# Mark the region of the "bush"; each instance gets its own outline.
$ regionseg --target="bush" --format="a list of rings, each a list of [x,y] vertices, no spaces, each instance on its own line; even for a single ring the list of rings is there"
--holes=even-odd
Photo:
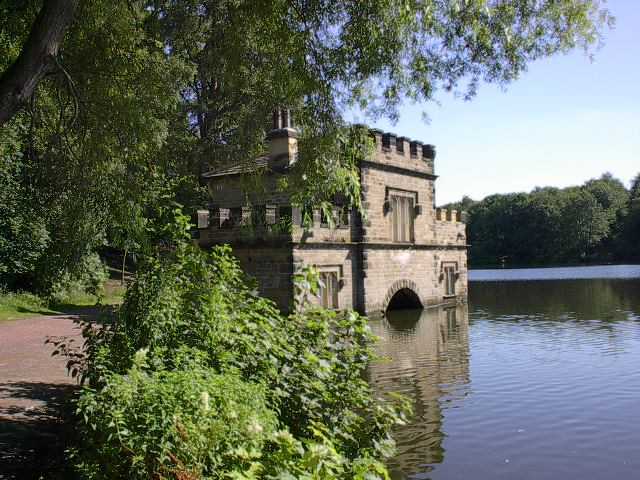
[[[0,283],[5,283],[14,288],[23,288],[30,285],[30,277],[37,263],[45,251],[50,241],[49,233],[41,214],[34,207],[33,202],[28,201],[28,192],[21,183],[28,160],[24,158],[20,136],[27,129],[22,122],[22,117],[18,117],[14,123],[4,126],[0,136]]]
[[[0,285],[0,321],[7,319],[12,319],[33,316],[37,314],[49,314],[56,313],[49,309],[46,301],[39,297],[31,293],[25,292],[15,292],[5,291]]]
[[[125,376],[113,374],[108,377],[104,387],[98,391],[86,390],[78,405],[82,413],[81,432],[84,450],[91,449],[92,455],[83,457],[79,464],[80,470],[86,478],[99,479],[129,478],[138,479],[161,478],[200,478],[223,477],[233,471],[240,472],[248,469],[253,458],[261,452],[267,439],[273,436],[276,426],[275,414],[266,407],[264,387],[244,382],[235,375],[219,375],[207,369],[149,372],[135,366]]]
[[[114,458],[122,458],[122,473],[141,458],[148,458],[151,436],[157,437],[153,418],[169,418],[177,412],[191,411],[206,382],[227,378],[233,387],[225,394],[228,401],[244,402],[250,389],[261,402],[248,404],[258,418],[274,418],[275,425],[265,430],[265,443],[246,452],[253,462],[237,463],[236,459],[223,455],[202,463],[194,453],[179,458],[181,467],[197,476],[176,478],[220,478],[233,471],[232,478],[387,478],[387,473],[381,461],[393,453],[392,426],[404,420],[405,404],[376,400],[364,379],[374,340],[365,318],[353,312],[341,314],[313,307],[284,317],[272,302],[259,296],[253,283],[245,277],[228,247],[218,247],[207,253],[185,242],[141,265],[135,281],[128,290],[117,320],[100,330],[86,328],[88,359],[83,375],[92,388],[84,392],[77,411],[86,424],[95,424],[97,439],[108,439],[113,433],[111,409],[123,417],[148,418],[136,429],[126,428],[134,438],[109,443],[107,451],[97,448],[89,428],[83,430],[86,439],[76,453],[81,466],[93,465],[91,472],[110,468]],[[152,441],[160,446],[168,437],[172,454],[190,452],[191,446],[177,446],[175,434]],[[242,448],[249,440],[240,424],[229,422],[236,442]],[[204,429],[200,441],[211,447],[223,441],[215,432]],[[145,464],[166,465],[165,450],[155,450]],[[135,360],[141,351],[145,352],[144,367]],[[218,393],[207,387],[208,395],[218,401]],[[146,399],[134,406],[134,398]],[[151,390],[163,395],[146,395]],[[134,478],[146,478],[147,471]],[[222,442],[216,452],[226,449]],[[116,471],[111,478],[122,478]],[[216,384],[224,391],[223,382]]]
[[[97,253],[93,252],[85,255],[73,270],[63,272],[50,286],[48,296],[53,303],[73,303],[74,299],[90,295],[100,298],[104,295],[104,286],[109,277],[108,271]]]

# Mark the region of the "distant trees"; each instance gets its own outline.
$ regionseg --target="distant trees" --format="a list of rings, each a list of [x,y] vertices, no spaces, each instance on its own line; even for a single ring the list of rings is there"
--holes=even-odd
[[[617,244],[618,251],[620,255],[626,255],[626,257],[634,261],[640,261],[640,173],[633,180],[629,195],[627,206],[621,217],[619,227],[620,228],[619,241]]]
[[[538,188],[529,193],[497,194],[476,202],[465,196],[462,201],[448,206],[468,211],[468,237],[471,244],[470,261],[476,265],[511,264],[543,264],[597,261],[640,261],[640,175],[633,181],[631,189],[627,190],[622,182],[606,172],[599,178],[590,180],[581,186],[561,189],[548,187]]]

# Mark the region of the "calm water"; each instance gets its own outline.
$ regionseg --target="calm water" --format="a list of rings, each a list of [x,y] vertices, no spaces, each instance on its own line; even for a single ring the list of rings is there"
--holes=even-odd
[[[571,267],[536,268],[504,269],[470,270],[470,281],[502,281],[525,280],[548,280],[555,279],[559,280],[574,279],[605,279],[607,278],[618,279],[640,278],[640,265],[605,265],[601,266]]]
[[[400,453],[391,464],[395,478],[446,479],[640,479],[640,278],[575,280],[501,281],[494,277],[490,282],[471,282],[468,307],[395,312],[386,319],[372,320],[372,328],[382,339],[378,350],[391,360],[372,365],[369,378],[377,392],[399,391],[413,399],[415,412],[413,421],[396,432]],[[507,278],[511,271],[501,270]]]

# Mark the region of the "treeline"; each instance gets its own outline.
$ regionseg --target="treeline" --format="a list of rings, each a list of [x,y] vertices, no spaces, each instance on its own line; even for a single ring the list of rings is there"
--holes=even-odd
[[[599,178],[590,180],[579,186],[560,189],[551,187],[537,188],[528,193],[494,194],[477,202],[466,196],[460,201],[447,205],[448,208],[462,209],[467,212],[468,237],[470,245],[470,263],[476,266],[507,265],[538,265],[607,262],[640,262],[640,173],[633,181],[630,189],[608,172]]]

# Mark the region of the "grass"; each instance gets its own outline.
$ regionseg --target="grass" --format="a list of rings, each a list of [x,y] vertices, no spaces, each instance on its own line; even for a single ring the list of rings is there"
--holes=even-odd
[[[12,320],[43,315],[52,315],[60,313],[49,308],[41,298],[35,295],[28,293],[4,293],[0,295],[0,321]]]
[[[96,305],[99,299],[102,305],[117,305],[122,303],[125,289],[118,280],[110,279],[105,283],[104,294],[101,299],[93,295],[83,293],[73,294],[66,298],[60,303],[52,304],[34,294],[22,292],[10,292],[4,293],[0,292],[0,322],[4,321],[35,317],[45,315],[54,315],[72,312],[73,310]]]

